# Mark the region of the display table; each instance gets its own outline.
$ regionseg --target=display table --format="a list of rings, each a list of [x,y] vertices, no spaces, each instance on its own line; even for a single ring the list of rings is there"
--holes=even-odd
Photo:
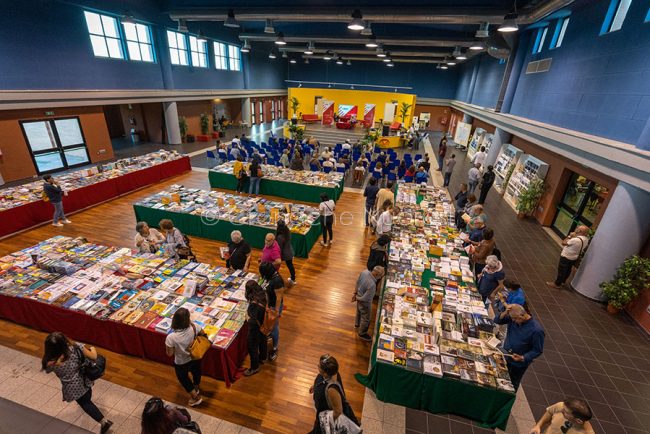
[[[117,177],[69,191],[67,196],[63,197],[64,212],[69,213],[95,205],[151,184],[157,183],[164,179],[178,175],[191,169],[189,156],[169,161],[139,170]],[[51,220],[53,213],[53,206],[49,203],[40,200],[5,210],[0,212],[0,219],[3,223],[0,227],[0,238],[8,235]]]
[[[273,228],[236,223],[225,220],[208,220],[193,214],[173,212],[137,205],[133,205],[137,221],[145,221],[152,227],[158,227],[161,219],[171,219],[176,227],[185,234],[226,242],[230,242],[230,235],[233,230],[239,230],[247,242],[254,248],[263,248],[265,236],[270,232],[274,232]],[[320,224],[318,220],[305,235],[295,233],[291,234],[292,245],[296,256],[306,258],[321,233]]]
[[[293,182],[286,182],[275,180],[271,180],[263,177],[260,181],[260,187],[259,194],[280,197],[303,202],[319,203],[321,194],[326,193],[331,200],[338,201],[343,191],[344,182],[343,178],[336,188],[306,185]],[[233,174],[222,173],[211,170],[209,173],[209,181],[211,188],[218,188],[232,190],[236,190],[237,184],[237,180]],[[248,191],[248,181],[246,181],[244,191]]]
[[[165,344],[165,334],[113,321],[96,319],[86,314],[24,298],[16,298],[0,294],[0,317],[33,328],[47,332],[59,331],[74,340],[95,345],[118,353],[131,355],[171,365],[174,360],[166,355]],[[238,378],[238,368],[247,355],[247,327],[243,327],[227,349],[211,347],[204,357],[202,364],[202,374],[224,381],[228,387]]]

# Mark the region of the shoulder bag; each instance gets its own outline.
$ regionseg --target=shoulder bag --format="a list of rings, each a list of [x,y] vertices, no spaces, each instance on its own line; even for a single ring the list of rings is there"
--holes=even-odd
[[[190,324],[194,332],[194,339],[192,343],[188,346],[187,351],[190,355],[193,360],[199,360],[203,358],[206,353],[212,345],[211,341],[207,337],[202,331],[197,334],[194,324]]]
[[[104,375],[106,366],[106,360],[104,356],[98,354],[96,359],[92,360],[86,357],[81,347],[75,344],[74,349],[78,356],[80,361],[80,365],[79,369],[82,376],[89,379],[89,380],[94,381],[100,378]]]
[[[578,257],[575,261],[573,265],[573,268],[574,266],[577,270],[580,266],[580,265],[585,253],[584,242],[582,238],[580,237],[578,237],[581,243],[581,245],[580,252]]]

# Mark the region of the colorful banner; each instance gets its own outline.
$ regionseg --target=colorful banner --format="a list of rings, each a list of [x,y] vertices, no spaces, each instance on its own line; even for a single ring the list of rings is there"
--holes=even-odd
[[[322,125],[331,125],[334,120],[334,101],[322,100]]]
[[[366,103],[364,107],[364,124],[369,128],[373,126],[374,124],[375,111],[376,105],[374,104],[370,104]]]
[[[352,117],[356,118],[358,115],[358,107],[355,105],[348,105],[340,104],[338,107],[338,116],[341,118],[352,118]]]

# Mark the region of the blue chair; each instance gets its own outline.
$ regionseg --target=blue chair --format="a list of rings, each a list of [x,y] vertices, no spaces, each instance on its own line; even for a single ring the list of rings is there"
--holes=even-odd
[[[397,177],[395,173],[390,172],[389,174],[388,172],[387,179],[390,181],[396,181],[397,179]]]
[[[421,159],[422,159],[422,155],[420,154],[416,154],[415,157],[415,161],[417,161]]]
[[[337,167],[336,170],[339,173],[345,173],[346,171],[346,167]]]
[[[413,176],[404,176],[404,181],[408,183],[414,182],[413,181]]]
[[[332,170],[332,168],[328,167],[324,167],[323,170],[324,173],[330,173]]]
[[[215,164],[216,165],[218,163],[218,159],[214,152],[214,151],[209,150],[205,152],[208,159],[209,160],[213,160],[213,164]]]
[[[310,166],[309,166],[311,171],[318,172],[319,170],[318,166],[314,164],[310,164]]]
[[[378,179],[376,180],[380,180],[382,177],[382,173],[375,171],[372,172],[372,177]]]

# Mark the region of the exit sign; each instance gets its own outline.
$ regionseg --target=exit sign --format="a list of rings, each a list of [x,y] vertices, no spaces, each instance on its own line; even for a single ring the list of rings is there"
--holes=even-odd
[[[51,116],[55,115],[55,112],[53,111],[46,111],[45,114],[47,116]]]

